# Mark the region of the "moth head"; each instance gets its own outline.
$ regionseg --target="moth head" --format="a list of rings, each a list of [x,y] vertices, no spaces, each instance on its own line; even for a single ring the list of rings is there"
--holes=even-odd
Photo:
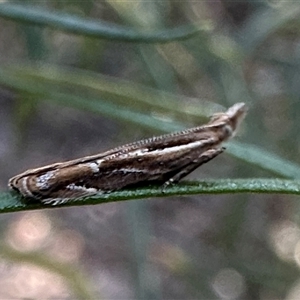
[[[247,112],[247,108],[245,104],[246,103],[236,103],[236,104],[229,108],[226,113],[229,119],[231,127],[232,127],[233,135],[234,135],[237,130],[238,129],[240,124],[243,120],[245,117]]]
[[[247,110],[245,103],[236,103],[225,112],[219,113],[214,114],[211,118],[209,124],[224,126],[224,127],[228,132],[228,137],[230,136],[234,136],[240,124],[244,118],[246,114]]]

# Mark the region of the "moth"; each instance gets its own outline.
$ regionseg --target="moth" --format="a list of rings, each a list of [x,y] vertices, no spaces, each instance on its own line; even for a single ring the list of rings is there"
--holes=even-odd
[[[114,191],[127,187],[141,186],[149,184],[162,184],[164,187],[177,182],[203,164],[211,160],[224,151],[221,144],[235,134],[246,113],[246,107],[244,103],[237,103],[224,112],[214,114],[207,124],[178,132],[150,138],[124,145],[102,153],[65,162],[61,162],[34,169],[30,169],[14,177],[9,180],[9,187],[27,198],[38,200],[45,204],[55,205],[65,203],[74,198],[88,197],[97,193]]]

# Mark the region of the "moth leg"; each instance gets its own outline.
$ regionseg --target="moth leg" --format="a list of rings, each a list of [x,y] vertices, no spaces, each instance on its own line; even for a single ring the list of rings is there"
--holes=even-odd
[[[208,150],[204,152],[198,157],[195,159],[188,165],[166,181],[163,185],[163,189],[164,189],[171,184],[176,183],[202,165],[208,162],[220,154],[226,149],[222,147],[223,148],[215,148]]]

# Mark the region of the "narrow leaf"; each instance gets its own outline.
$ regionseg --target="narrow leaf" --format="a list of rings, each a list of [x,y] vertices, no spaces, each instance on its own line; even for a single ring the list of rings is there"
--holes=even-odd
[[[39,9],[27,5],[1,4],[0,7],[0,17],[35,25],[53,28],[71,33],[111,40],[115,40],[127,42],[158,43],[162,43],[177,40],[186,39],[204,30],[194,25],[184,25],[171,29],[167,29],[148,32],[149,31],[139,31],[136,29],[107,22],[72,15],[55,11],[52,12]]]
[[[66,205],[56,206],[44,205],[38,202],[27,201],[15,192],[0,193],[0,213],[21,211],[37,209],[52,208],[64,206],[91,205],[128,200],[140,199],[152,197],[162,197],[188,195],[203,194],[220,194],[255,193],[280,194],[289,194],[300,195],[300,181],[273,179],[225,179],[223,180],[210,180],[195,182],[186,182],[171,186],[165,189],[160,186],[151,186],[144,188],[132,189],[128,189],[109,193],[97,194],[91,197],[83,199],[76,199],[69,201]]]

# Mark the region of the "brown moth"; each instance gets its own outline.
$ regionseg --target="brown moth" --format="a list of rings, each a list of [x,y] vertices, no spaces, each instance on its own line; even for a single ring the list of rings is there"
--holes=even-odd
[[[177,182],[197,168],[223,152],[224,148],[220,144],[233,136],[246,113],[246,107],[244,103],[236,103],[225,112],[214,114],[207,124],[186,130],[147,139],[124,145],[102,153],[65,162],[56,163],[39,168],[28,170],[14,177],[9,180],[9,187],[21,193],[24,197],[39,200],[44,203],[54,205],[64,203],[72,199],[86,197],[102,192],[108,192],[128,187],[140,186],[152,183],[168,184]]]

